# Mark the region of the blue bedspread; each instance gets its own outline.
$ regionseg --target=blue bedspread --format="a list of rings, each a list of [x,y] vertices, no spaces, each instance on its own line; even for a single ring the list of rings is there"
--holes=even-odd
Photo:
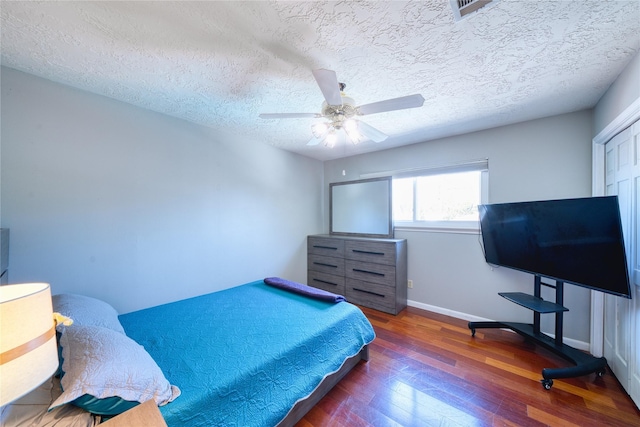
[[[120,320],[128,336],[144,346],[161,368],[169,381],[181,389],[183,395],[160,409],[169,426],[259,426],[272,427],[282,420],[297,401],[306,397],[314,390],[325,376],[339,369],[346,358],[354,355],[374,339],[374,330],[359,308],[345,302],[336,304],[315,300],[267,285],[262,280],[218,292],[121,315]]]

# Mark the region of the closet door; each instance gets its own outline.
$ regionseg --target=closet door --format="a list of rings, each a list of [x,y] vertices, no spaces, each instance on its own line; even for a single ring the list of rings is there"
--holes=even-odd
[[[640,330],[640,256],[638,252],[638,242],[640,238],[638,227],[640,221],[638,207],[640,200],[640,123],[637,123],[612,139],[606,146],[606,195],[618,195],[625,243],[632,285],[632,300],[606,294],[604,298],[604,354],[612,371],[637,404],[640,405],[640,341],[638,337]]]
[[[632,308],[630,322],[632,322],[631,331],[631,341],[632,355],[631,368],[628,391],[635,403],[640,409],[640,120],[632,126],[632,152],[634,155],[632,171],[633,198],[631,210],[631,221],[632,225],[631,236],[630,270],[632,285],[633,300],[630,304]]]

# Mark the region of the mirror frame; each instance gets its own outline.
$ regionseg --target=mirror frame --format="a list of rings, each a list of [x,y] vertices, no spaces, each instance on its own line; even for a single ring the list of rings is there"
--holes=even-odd
[[[393,216],[392,203],[392,179],[391,175],[386,177],[374,178],[340,182],[330,183],[329,214],[330,214],[329,223],[331,235],[339,235],[365,237],[380,238],[394,238]],[[388,212],[386,212],[388,225],[385,232],[377,233],[364,233],[344,231],[338,231],[334,230],[334,189],[339,186],[364,184],[374,182],[379,182],[382,181],[387,181],[388,199]],[[355,199],[354,204],[359,203]]]

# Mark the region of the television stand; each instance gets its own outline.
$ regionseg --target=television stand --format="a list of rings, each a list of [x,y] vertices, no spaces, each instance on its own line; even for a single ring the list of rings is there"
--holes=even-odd
[[[543,283],[540,276],[536,274],[534,282],[534,296],[518,292],[510,293],[499,293],[499,295],[513,302],[533,311],[533,324],[509,322],[469,322],[468,326],[474,337],[477,328],[489,328],[510,329],[524,337],[531,339],[536,343],[546,348],[557,355],[574,364],[574,366],[559,368],[543,368],[542,373],[543,378],[541,382],[544,388],[548,390],[552,387],[554,378],[567,378],[580,376],[595,372],[599,376],[605,375],[607,360],[603,357],[598,358],[567,345],[563,343],[563,313],[569,310],[563,306],[563,281],[557,281],[555,286]],[[554,313],[556,317],[555,328],[555,339],[548,336],[540,331],[540,315]],[[541,298],[541,285],[556,288],[556,303],[545,301]]]

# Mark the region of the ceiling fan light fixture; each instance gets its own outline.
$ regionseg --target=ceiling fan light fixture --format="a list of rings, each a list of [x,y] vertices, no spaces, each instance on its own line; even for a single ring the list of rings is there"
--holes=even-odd
[[[320,138],[326,134],[329,130],[329,124],[323,122],[321,123],[315,123],[312,127],[312,132],[315,138]]]
[[[363,137],[358,128],[358,122],[353,119],[347,119],[343,124],[344,130],[351,142],[355,145],[363,141]]]
[[[337,140],[337,136],[334,129],[331,129],[328,134],[324,140],[324,145],[329,148],[332,148],[335,144]]]
[[[358,128],[357,122],[353,119],[348,119],[343,122],[343,126],[346,131],[349,132],[357,132]]]
[[[356,131],[352,131],[350,132],[345,130],[346,133],[350,141],[355,145],[356,145],[363,141],[363,137]]]

